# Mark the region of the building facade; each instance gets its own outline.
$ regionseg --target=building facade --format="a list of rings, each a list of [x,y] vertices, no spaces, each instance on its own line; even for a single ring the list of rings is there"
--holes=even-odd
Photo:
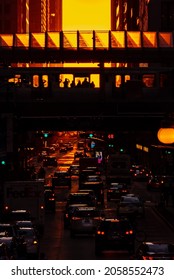
[[[62,0],[4,0],[0,0],[0,33],[20,33],[35,32],[58,31],[62,30]]]

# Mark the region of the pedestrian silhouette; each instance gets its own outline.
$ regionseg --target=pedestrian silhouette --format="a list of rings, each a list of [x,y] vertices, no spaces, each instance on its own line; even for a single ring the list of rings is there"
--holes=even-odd
[[[82,83],[82,87],[89,87],[89,81],[88,83],[87,78],[85,78]]]
[[[71,87],[75,87],[75,81],[73,79],[70,85]]]
[[[78,80],[77,87],[81,87],[82,85],[80,80]]]
[[[69,82],[70,82],[69,79],[65,78],[64,83],[63,81],[64,87],[64,88],[68,88]]]

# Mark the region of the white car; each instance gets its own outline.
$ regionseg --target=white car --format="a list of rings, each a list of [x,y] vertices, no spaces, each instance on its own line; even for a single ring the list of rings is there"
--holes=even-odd
[[[137,216],[141,216],[143,217],[145,213],[144,212],[144,205],[143,203],[138,196],[136,196],[133,194],[128,194],[126,195],[121,197],[120,201],[117,206],[117,213],[118,215],[131,216],[132,215]]]

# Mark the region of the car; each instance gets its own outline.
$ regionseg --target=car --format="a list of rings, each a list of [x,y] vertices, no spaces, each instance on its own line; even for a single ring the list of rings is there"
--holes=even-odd
[[[58,165],[56,156],[47,156],[43,158],[43,167],[57,167],[57,165]]]
[[[31,216],[30,211],[23,209],[19,209],[15,210],[7,211],[8,212],[4,213],[4,220],[5,222],[15,224],[16,221],[19,220],[31,220]]]
[[[17,234],[19,237],[23,237],[26,243],[26,252],[28,256],[30,256],[38,258],[39,254],[39,247],[40,247],[36,232],[34,228],[32,227],[21,227],[17,229]]]
[[[135,195],[131,193],[124,196],[121,196],[120,200],[117,205],[117,214],[120,216],[124,216],[132,218],[136,218],[137,216],[144,217],[145,214],[144,205],[143,201],[138,197],[140,196]]]
[[[0,243],[0,260],[10,260],[11,258],[11,256],[9,252],[8,247],[5,243],[1,242]]]
[[[70,224],[70,221],[73,214],[76,208],[77,209],[79,207],[84,207],[89,205],[87,204],[71,204],[69,205],[68,205],[64,211],[64,227],[65,229],[69,228]]]
[[[4,243],[6,246],[6,252],[8,256],[9,259],[18,259],[19,255],[18,254],[18,250],[16,241],[14,237],[0,236],[0,244]]]
[[[95,231],[102,219],[102,212],[95,207],[91,207],[85,206],[85,207],[80,206],[76,208],[71,217],[70,224],[70,229],[71,237],[73,237],[77,234],[91,234],[95,233]]]
[[[95,172],[95,170],[91,169],[82,169],[81,171],[80,169],[79,176],[79,184],[80,184],[86,181],[88,177],[89,176],[96,175]]]
[[[55,194],[53,190],[49,189],[50,190],[46,189],[48,190],[44,190],[44,200],[45,210],[46,212],[50,212],[55,213],[56,207]]]
[[[69,194],[67,198],[67,200],[66,207],[67,207],[71,204],[87,204],[89,206],[95,206],[96,202],[94,198],[90,193],[86,192],[82,192],[78,191],[79,192],[71,193]]]
[[[5,236],[12,237],[16,237],[16,229],[14,225],[9,223],[1,223],[0,226],[0,236],[2,232],[5,233]]]
[[[82,157],[84,157],[84,150],[77,150],[74,154],[74,159]]]
[[[148,169],[143,167],[144,166],[136,166],[132,175],[133,175],[133,180],[136,181],[146,181],[148,180],[151,173]]]
[[[135,236],[133,228],[129,221],[130,220],[119,218],[107,218],[102,220],[95,233],[95,253],[96,255],[100,255],[102,251],[107,250],[117,251],[118,250],[124,250],[128,251],[131,255],[134,251],[135,240]]]
[[[97,204],[97,198],[95,194],[94,190],[90,189],[80,189],[77,191],[83,193],[84,192],[89,193],[93,198],[95,202],[96,200],[96,206]]]
[[[18,255],[19,256],[23,256],[26,252],[26,250],[25,241],[22,236],[18,236],[17,228],[16,226],[12,224],[11,224],[4,223],[0,224],[0,237],[3,238],[7,238],[7,242],[11,240],[13,240],[13,244],[14,242],[17,249]]]
[[[162,187],[162,186],[164,183],[164,178],[161,176],[151,176],[151,177],[147,183],[147,190],[151,191],[154,190],[158,190],[160,191]]]
[[[59,150],[60,153],[66,153],[67,151],[67,147],[61,147]]]
[[[80,183],[79,185],[79,189],[82,190],[90,189],[93,190],[97,199],[97,202],[101,204],[102,206],[104,203],[104,186],[103,182],[100,177],[99,175],[89,175],[88,177],[87,175],[86,181]]]
[[[72,164],[69,169],[71,176],[74,175],[78,176],[79,174],[79,165],[77,164]]]
[[[127,184],[115,182],[116,183],[110,183],[108,187],[107,185],[107,200],[110,201],[111,199],[115,199],[117,200],[121,198],[121,196],[129,193],[129,189]]]
[[[16,224],[15,223],[16,227],[20,228],[18,227],[34,227],[33,222],[30,220],[20,220],[15,222],[17,223]]]
[[[160,242],[150,242],[146,241],[141,244],[136,251],[135,255],[135,259],[142,260],[173,260],[174,258],[174,243]]]
[[[69,186],[67,187],[71,188],[71,177],[69,171],[57,171],[54,173],[54,177],[52,179],[52,184],[53,188],[61,186]]]

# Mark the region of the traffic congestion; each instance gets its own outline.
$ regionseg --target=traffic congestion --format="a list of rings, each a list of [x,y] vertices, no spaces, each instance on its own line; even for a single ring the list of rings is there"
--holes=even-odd
[[[30,178],[5,181],[4,186],[3,208],[0,217],[0,259],[44,259],[73,260],[82,259],[86,260],[99,259],[149,260],[158,259],[174,259],[174,229],[159,215],[157,208],[163,202],[163,188],[168,178],[164,176],[157,176],[149,169],[140,162],[134,163],[129,153],[107,151],[102,146],[96,150],[93,143],[99,140],[91,135],[87,138],[81,138],[77,132],[62,132],[54,139],[54,143],[49,143],[45,141],[39,152],[28,160],[28,166],[30,170]]]

